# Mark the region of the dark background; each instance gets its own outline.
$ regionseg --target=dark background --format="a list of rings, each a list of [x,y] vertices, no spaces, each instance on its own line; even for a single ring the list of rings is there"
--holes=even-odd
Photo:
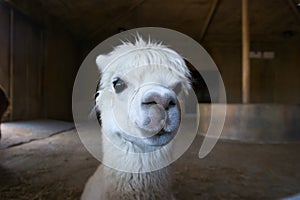
[[[85,56],[98,44],[105,39],[121,31],[139,27],[152,26],[174,29],[190,36],[204,46],[216,63],[221,73],[225,86],[229,103],[241,103],[241,0],[163,0],[130,0],[126,1],[110,0],[53,0],[49,1],[39,0],[0,0],[0,82],[12,102],[12,112],[5,120],[14,120],[44,118],[50,118],[64,120],[72,120],[71,99],[73,83],[78,69]],[[249,4],[250,30],[250,50],[256,52],[272,51],[276,57],[272,59],[251,59],[250,80],[250,103],[267,103],[300,104],[300,98],[300,13],[297,0],[250,0]],[[203,83],[197,86],[197,91],[200,102],[209,102],[209,97],[201,92],[205,87]],[[195,81],[201,82],[201,77],[194,77]]]

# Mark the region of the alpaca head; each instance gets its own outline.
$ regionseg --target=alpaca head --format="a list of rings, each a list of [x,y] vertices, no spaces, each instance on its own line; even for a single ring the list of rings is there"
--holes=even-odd
[[[162,146],[170,142],[175,135],[180,124],[180,120],[181,112],[179,103],[184,94],[188,91],[190,84],[189,80],[190,74],[183,59],[179,54],[162,44],[149,41],[145,42],[141,37],[138,37],[134,43],[126,42],[117,47],[110,53],[106,55],[98,55],[96,62],[101,73],[101,78],[96,95],[96,110],[100,111],[103,133],[108,134],[109,137],[118,137],[141,146]]]

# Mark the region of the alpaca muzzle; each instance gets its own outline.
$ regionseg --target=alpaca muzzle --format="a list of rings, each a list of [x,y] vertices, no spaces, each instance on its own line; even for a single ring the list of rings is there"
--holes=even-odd
[[[158,85],[147,85],[140,89],[134,99],[132,103],[135,105],[139,104],[139,106],[131,107],[138,110],[134,113],[139,113],[132,119],[137,126],[141,129],[144,134],[143,137],[151,137],[155,135],[162,135],[163,132],[168,133],[176,131],[179,126],[180,120],[180,111],[178,103],[175,92],[168,88]]]

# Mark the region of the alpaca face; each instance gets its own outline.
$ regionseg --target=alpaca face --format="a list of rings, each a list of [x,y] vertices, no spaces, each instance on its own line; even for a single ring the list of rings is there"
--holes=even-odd
[[[177,53],[165,51],[159,48],[152,50],[144,49],[131,52],[121,56],[114,56],[115,51],[106,56],[98,56],[97,63],[102,73],[101,80],[96,101],[96,107],[101,113],[102,127],[103,133],[107,133],[109,137],[119,137],[123,139],[142,146],[162,146],[168,144],[176,134],[180,124],[181,111],[179,102],[183,94],[182,91],[186,89],[189,85],[189,80],[186,74],[182,74],[178,67],[181,67],[188,72],[183,60]],[[155,62],[151,62],[152,56],[162,56]]]
[[[168,81],[165,80],[165,74],[170,72],[166,69],[162,67],[155,67],[148,73],[144,68],[153,68],[150,66],[143,66],[125,75],[114,77],[112,81],[111,100],[112,98],[112,116],[114,116],[114,123],[117,124],[123,137],[137,143],[143,143],[149,145],[161,146],[167,144],[175,135],[180,123],[180,105],[177,96],[181,91],[181,84],[176,77],[172,77],[172,75],[167,75]],[[153,77],[153,73],[158,75],[154,76]]]

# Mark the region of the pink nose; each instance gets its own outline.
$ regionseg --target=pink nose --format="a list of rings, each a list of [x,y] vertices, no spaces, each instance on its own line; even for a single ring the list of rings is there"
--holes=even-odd
[[[146,106],[149,105],[158,105],[162,106],[165,110],[167,110],[172,107],[176,105],[176,96],[174,92],[169,90],[165,89],[165,91],[159,91],[161,92],[153,91],[149,91],[144,94],[142,101],[142,105]]]

